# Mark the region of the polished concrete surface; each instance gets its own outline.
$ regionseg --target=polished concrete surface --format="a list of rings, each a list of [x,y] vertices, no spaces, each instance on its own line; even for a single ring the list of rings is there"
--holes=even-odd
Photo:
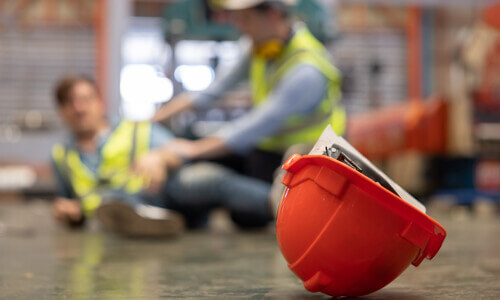
[[[28,204],[0,204],[0,299],[121,299],[198,298],[205,297],[217,299],[247,298],[258,299],[312,299],[329,298],[325,295],[308,293],[299,281],[288,269],[279,251],[272,228],[263,232],[239,232],[228,227],[224,219],[219,217],[209,230],[190,232],[175,240],[130,240],[103,233],[95,226],[84,231],[69,231],[56,226],[50,218],[50,207],[44,202],[32,202]],[[432,261],[425,260],[418,268],[411,266],[397,279],[385,288],[361,299],[500,299],[500,217],[480,218],[464,211],[436,217],[449,233],[442,249]]]

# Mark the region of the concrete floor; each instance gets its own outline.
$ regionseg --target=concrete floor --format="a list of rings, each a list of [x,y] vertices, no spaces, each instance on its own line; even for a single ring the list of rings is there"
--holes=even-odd
[[[208,231],[189,232],[179,239],[162,241],[140,240],[129,240],[106,234],[93,227],[85,231],[68,231],[58,227],[51,221],[49,207],[46,203],[37,202],[28,204],[0,204],[0,299],[114,299],[196,298],[309,299],[329,298],[325,295],[308,293],[301,283],[288,269],[278,249],[272,228],[265,232],[243,233],[228,229],[220,222]],[[448,231],[448,237],[442,249],[432,261],[425,261],[417,268],[411,266],[397,279],[387,287],[362,299],[500,299],[500,218],[480,219],[464,213],[436,217]]]

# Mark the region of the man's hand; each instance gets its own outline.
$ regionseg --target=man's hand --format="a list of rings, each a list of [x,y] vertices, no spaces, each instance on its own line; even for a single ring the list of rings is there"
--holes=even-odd
[[[144,176],[150,180],[148,190],[153,193],[158,192],[165,181],[167,177],[167,170],[178,168],[181,164],[181,159],[177,156],[163,148],[161,148],[152,150],[138,158],[134,163],[132,167],[132,172]]]
[[[171,140],[166,146],[169,151],[176,154],[182,158],[191,160],[198,159],[207,159],[219,157],[229,153],[229,150],[224,143],[222,139],[215,137],[208,137],[201,139],[197,140],[175,139]]]
[[[169,151],[178,155],[181,157],[189,159],[196,159],[199,154],[198,141],[189,140],[180,138],[177,138],[172,140],[168,143],[166,147]]]
[[[82,221],[83,216],[80,204],[77,200],[70,199],[64,198],[58,197],[60,198],[56,198],[55,202],[53,203],[52,212],[55,219],[66,225],[71,225],[76,224]]]
[[[136,160],[132,167],[132,172],[144,176],[150,180],[150,184],[148,188],[149,192],[157,192],[166,180],[167,176],[167,170],[178,168],[182,164],[184,159],[190,160],[195,159],[201,159],[217,157],[226,154],[228,150],[222,140],[216,137],[211,137],[193,141],[182,139],[174,139],[161,148],[154,149],[143,155]]]

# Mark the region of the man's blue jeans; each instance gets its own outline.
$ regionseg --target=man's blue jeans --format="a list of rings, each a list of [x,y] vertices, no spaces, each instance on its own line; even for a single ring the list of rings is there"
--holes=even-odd
[[[184,166],[170,176],[165,185],[164,191],[167,202],[167,207],[181,212],[186,218],[189,227],[199,227],[205,225],[210,210],[217,207],[223,207],[228,209],[234,222],[241,227],[246,228],[262,227],[268,224],[273,218],[271,207],[268,199],[271,185],[263,181],[242,175],[220,165],[206,162],[202,162]]]

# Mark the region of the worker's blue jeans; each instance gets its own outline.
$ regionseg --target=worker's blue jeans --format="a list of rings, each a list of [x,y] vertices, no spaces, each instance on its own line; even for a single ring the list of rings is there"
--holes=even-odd
[[[238,174],[231,170],[213,163],[203,162],[184,166],[169,177],[165,185],[164,193],[167,200],[167,207],[178,211],[185,215],[189,227],[199,227],[205,224],[210,210],[217,207],[223,207],[228,209],[234,222],[241,227],[245,228],[260,227],[269,223],[273,218],[268,198],[271,187],[270,184],[256,179]]]
[[[133,206],[140,204],[147,204],[172,209],[180,212],[185,216],[188,227],[194,228],[206,225],[210,211],[215,208],[222,207],[229,210],[232,220],[242,228],[252,228],[266,226],[273,218],[270,204],[268,199],[271,187],[269,183],[250,177],[242,175],[215,163],[202,162],[181,167],[168,178],[160,195],[131,195],[121,190],[104,190],[100,192],[104,202],[120,200]]]

